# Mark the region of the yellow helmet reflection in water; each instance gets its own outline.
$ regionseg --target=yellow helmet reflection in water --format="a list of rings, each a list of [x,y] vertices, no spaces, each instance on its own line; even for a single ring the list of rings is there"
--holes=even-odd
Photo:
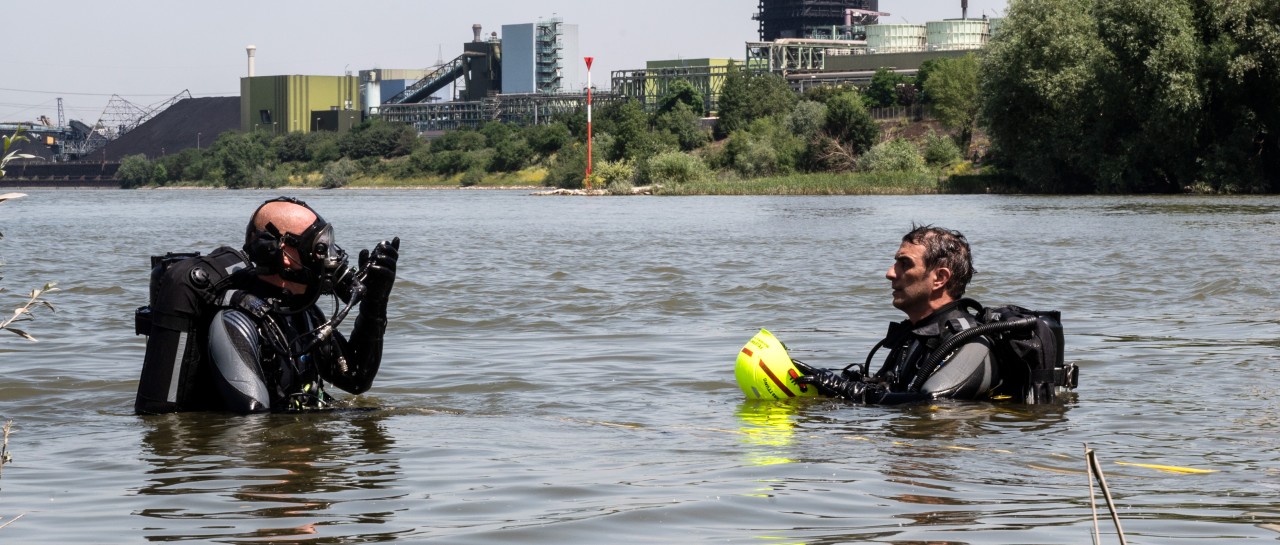
[[[793,414],[796,408],[793,404],[762,400],[746,400],[741,405],[737,414],[740,421],[739,430],[747,446],[746,452],[747,460],[751,465],[762,466],[791,463],[795,460],[788,457],[794,434]]]
[[[796,384],[792,379],[801,375],[787,353],[785,346],[768,331],[763,329],[750,339],[738,354],[735,367],[735,378],[748,399],[766,399],[779,400],[797,397],[812,397],[817,395],[816,389],[810,386]]]

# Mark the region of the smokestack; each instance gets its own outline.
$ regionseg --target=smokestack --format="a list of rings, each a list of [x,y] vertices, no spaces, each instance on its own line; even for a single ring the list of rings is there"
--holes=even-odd
[[[474,42],[479,43],[483,41],[482,34],[482,26],[479,24],[473,24]]]
[[[967,19],[968,0],[961,0],[962,14],[962,19],[968,20]]]
[[[256,47],[253,45],[248,45],[246,48],[247,55],[248,71],[248,77],[255,77],[255,55]]]

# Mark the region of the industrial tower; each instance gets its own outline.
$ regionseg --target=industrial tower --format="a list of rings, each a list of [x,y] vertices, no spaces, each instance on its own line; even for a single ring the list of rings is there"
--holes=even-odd
[[[769,42],[785,38],[825,38],[832,37],[832,29],[846,24],[846,13],[851,9],[878,13],[879,0],[759,0],[758,12],[753,18],[759,21],[759,34],[761,42]],[[877,19],[873,16],[864,20],[862,24],[874,24]]]

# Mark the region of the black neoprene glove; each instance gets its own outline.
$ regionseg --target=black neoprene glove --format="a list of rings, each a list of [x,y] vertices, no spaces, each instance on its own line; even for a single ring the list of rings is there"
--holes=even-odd
[[[358,260],[360,270],[366,270],[366,275],[363,282],[366,289],[365,302],[380,304],[384,307],[392,288],[395,279],[398,254],[399,238],[395,237],[390,241],[383,241],[377,244],[373,250],[362,250],[359,255]]]
[[[797,383],[815,386],[819,392],[826,396],[863,402],[868,384],[860,379],[859,373],[836,372],[832,370],[816,368],[798,361],[792,361],[803,374],[793,379]]]

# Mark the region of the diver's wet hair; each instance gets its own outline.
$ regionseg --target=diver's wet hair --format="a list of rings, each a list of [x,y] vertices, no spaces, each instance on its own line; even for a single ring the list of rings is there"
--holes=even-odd
[[[963,234],[958,231],[927,225],[917,225],[913,223],[912,230],[901,238],[903,242],[920,245],[925,248],[924,261],[927,269],[932,270],[938,267],[945,267],[951,271],[950,279],[945,287],[948,294],[954,299],[962,297],[973,275],[976,271],[973,266],[969,243]]]

